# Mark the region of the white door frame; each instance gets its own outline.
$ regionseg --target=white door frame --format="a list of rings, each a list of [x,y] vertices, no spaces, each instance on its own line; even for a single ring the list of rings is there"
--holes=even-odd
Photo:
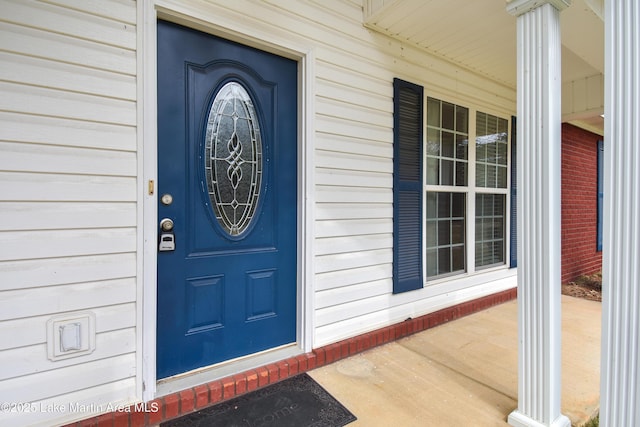
[[[259,26],[219,5],[183,0],[138,0],[137,54],[138,144],[138,241],[137,342],[136,395],[144,401],[234,373],[279,360],[286,354],[311,352],[313,336],[313,204],[313,104],[314,58],[313,51],[301,40],[276,35],[272,26],[266,24]],[[156,367],[157,223],[157,68],[156,24],[159,17],[196,29],[277,54],[298,61],[298,203],[297,344],[286,351],[265,352],[254,357],[250,356],[221,364],[219,368],[197,370],[199,374],[184,374],[173,380],[166,380],[157,388]]]

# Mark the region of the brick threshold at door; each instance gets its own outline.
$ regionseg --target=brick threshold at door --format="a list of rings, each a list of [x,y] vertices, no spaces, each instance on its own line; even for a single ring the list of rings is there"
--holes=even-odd
[[[161,397],[144,404],[133,405],[123,411],[113,412],[69,424],[64,427],[128,427],[155,426],[162,422],[203,409],[207,407],[244,394],[295,375],[320,367],[410,335],[517,298],[517,289],[508,290],[446,308],[414,319],[408,319],[402,322],[367,333],[315,349],[311,352],[293,357]]]

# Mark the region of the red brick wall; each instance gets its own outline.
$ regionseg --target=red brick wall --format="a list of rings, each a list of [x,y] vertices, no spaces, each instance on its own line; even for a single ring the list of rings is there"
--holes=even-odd
[[[562,233],[562,283],[566,283],[584,274],[591,274],[601,270],[602,258],[602,253],[596,251],[597,213],[597,143],[602,137],[564,122],[562,126]]]

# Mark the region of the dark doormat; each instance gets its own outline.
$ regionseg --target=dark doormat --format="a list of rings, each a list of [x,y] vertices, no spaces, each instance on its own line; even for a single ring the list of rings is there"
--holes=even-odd
[[[355,416],[334,398],[307,374],[301,374],[247,394],[171,421],[162,423],[160,427],[341,427],[356,420]]]

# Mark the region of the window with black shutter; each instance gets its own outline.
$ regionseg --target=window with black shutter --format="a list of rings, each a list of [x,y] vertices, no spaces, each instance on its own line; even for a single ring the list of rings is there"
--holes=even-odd
[[[503,116],[432,97],[425,97],[423,87],[400,79],[394,79],[394,110],[393,245],[393,293],[399,293],[422,288],[425,284],[484,271],[516,266],[516,242],[515,129],[515,119]]]
[[[423,87],[398,79],[394,79],[394,202],[394,223],[393,292],[398,293],[421,288],[423,284],[422,245],[422,217],[423,193],[422,174],[423,114]]]

